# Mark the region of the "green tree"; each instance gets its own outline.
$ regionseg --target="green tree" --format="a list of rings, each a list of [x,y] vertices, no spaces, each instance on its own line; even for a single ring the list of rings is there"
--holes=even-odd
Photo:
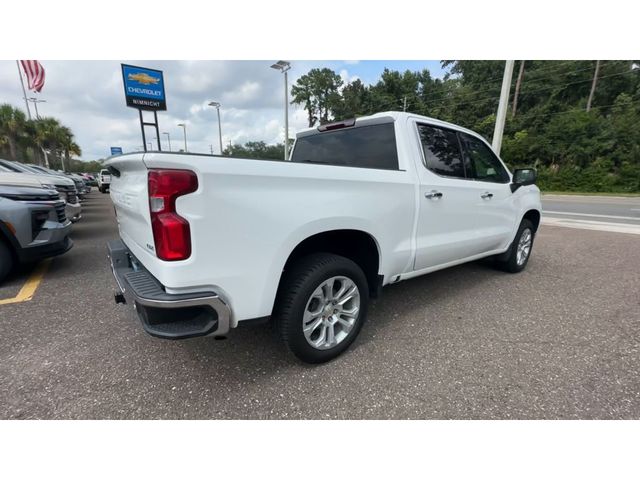
[[[262,141],[252,141],[241,145],[232,144],[223,151],[223,155],[228,156],[243,158],[282,160],[284,155],[284,144],[280,143],[273,145],[268,145]]]
[[[340,95],[335,98],[331,108],[336,119],[342,120],[372,113],[371,109],[371,105],[370,93],[367,87],[363,84],[361,80],[357,79],[344,86]]]
[[[60,144],[61,152],[65,159],[65,166],[70,169],[70,156],[75,155],[80,156],[82,152],[78,144],[74,140],[74,136],[69,127],[61,126],[58,133]]]
[[[24,138],[26,134],[27,121],[24,113],[20,110],[15,108],[8,104],[2,104],[0,107],[0,140],[2,144],[8,146],[10,160],[18,160],[18,146]]]
[[[332,70],[328,68],[316,69],[311,70],[297,80],[296,84],[292,86],[291,92],[293,104],[303,105],[308,115],[308,123],[309,127],[313,127],[318,120],[322,124],[329,123],[332,112],[330,108],[338,102],[340,97],[339,90],[343,84],[341,77]]]

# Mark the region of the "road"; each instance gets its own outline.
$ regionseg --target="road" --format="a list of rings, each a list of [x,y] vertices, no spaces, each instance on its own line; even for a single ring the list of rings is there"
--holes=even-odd
[[[624,233],[633,233],[640,234],[640,197],[618,197],[596,196],[564,195],[543,195],[543,207],[546,224],[552,225]]]
[[[368,321],[350,351],[334,361],[320,366],[304,366],[287,353],[268,325],[238,328],[224,342],[205,338],[174,342],[153,338],[144,333],[130,308],[113,303],[114,284],[105,256],[105,242],[117,235],[110,198],[95,192],[83,207],[83,220],[73,227],[74,249],[53,261],[31,301],[0,306],[0,419],[272,418],[349,419],[371,418],[458,419],[639,419],[640,411],[640,235],[542,225],[527,270],[516,276],[497,271],[485,262],[475,262],[384,288],[382,297],[373,303]],[[0,298],[12,297],[31,273],[26,268],[0,289]],[[563,207],[545,198],[545,208],[583,208],[568,201]],[[612,210],[583,210],[589,212],[620,213],[619,207],[602,207]]]

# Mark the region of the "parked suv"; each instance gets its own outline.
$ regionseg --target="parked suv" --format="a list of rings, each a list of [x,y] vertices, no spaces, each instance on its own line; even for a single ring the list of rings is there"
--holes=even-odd
[[[0,175],[0,283],[4,280],[13,267],[18,263],[26,263],[61,254],[69,250],[73,244],[69,236],[71,225],[65,214],[65,202],[61,200],[57,191],[36,186],[12,185],[2,184],[3,180]]]
[[[74,174],[69,173],[60,171],[56,171],[39,165],[28,164],[24,166],[36,172],[60,176],[72,180],[74,183],[76,188],[77,194],[80,200],[84,200],[85,193],[88,193],[84,179]]]
[[[61,174],[45,169],[40,170],[35,166],[7,160],[0,158],[0,169],[28,175],[33,177],[42,184],[46,186],[51,185],[59,192],[60,198],[66,202],[65,210],[67,218],[73,222],[78,221],[81,217],[81,207],[78,196],[78,193],[73,180],[68,178]]]

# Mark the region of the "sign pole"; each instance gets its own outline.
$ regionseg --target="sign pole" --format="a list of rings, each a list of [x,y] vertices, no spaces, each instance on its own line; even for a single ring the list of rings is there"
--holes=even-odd
[[[126,106],[138,109],[144,152],[153,150],[153,146],[148,148],[146,137],[145,127],[150,126],[154,127],[156,132],[157,147],[157,151],[162,151],[157,112],[159,110],[166,111],[166,100],[164,86],[163,72],[159,70],[125,64],[121,64]],[[144,118],[143,110],[153,111],[153,122],[146,122]]]
[[[142,135],[143,142],[143,146],[145,153],[147,150],[147,146],[145,132],[145,125],[143,119],[142,110],[138,108],[139,113],[140,123]]]
[[[157,141],[158,151],[162,151],[161,146],[160,135],[158,123],[157,112],[158,111],[154,110],[154,117],[156,133],[156,137]]]

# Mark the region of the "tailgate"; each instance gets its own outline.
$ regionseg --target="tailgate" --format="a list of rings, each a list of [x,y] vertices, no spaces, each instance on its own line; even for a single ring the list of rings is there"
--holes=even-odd
[[[109,161],[107,165],[115,169],[111,176],[110,195],[115,207],[120,236],[130,249],[138,250],[135,246],[155,256],[154,241],[151,224],[148,196],[148,171],[143,161],[143,154],[132,154],[120,156]]]

